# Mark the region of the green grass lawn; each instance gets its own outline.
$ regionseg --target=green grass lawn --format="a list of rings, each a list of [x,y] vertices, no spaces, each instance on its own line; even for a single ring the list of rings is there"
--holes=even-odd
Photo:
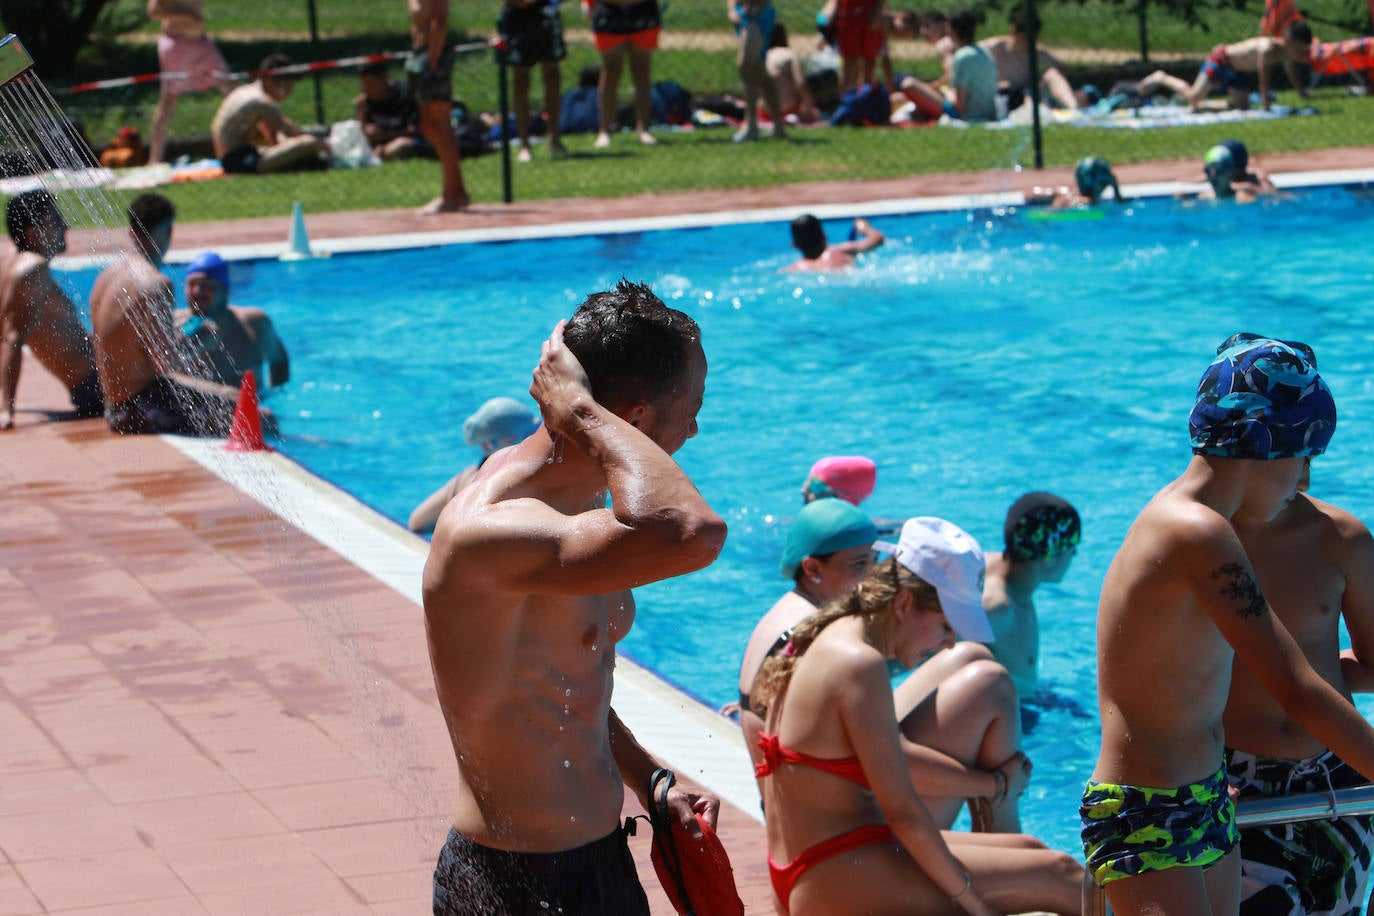
[[[640,192],[756,187],[807,181],[888,178],[929,172],[999,169],[1033,165],[1032,141],[1028,130],[945,129],[820,129],[795,131],[795,140],[741,145],[731,143],[729,129],[659,133],[660,145],[646,150],[623,133],[610,151],[593,151],[589,134],[567,138],[573,155],[559,162],[548,159],[543,149],[537,149],[534,163],[512,164],[514,198],[518,200],[611,196]],[[1089,153],[1117,162],[1180,158],[1179,178],[1190,177],[1202,150],[1223,139],[1239,135],[1261,160],[1266,152],[1374,144],[1374,123],[1366,114],[1369,101],[1334,89],[1318,91],[1319,116],[1232,125],[1129,131],[1052,126],[1044,132],[1046,165],[1068,165]],[[209,182],[173,185],[160,189],[176,202],[181,219],[189,221],[286,214],[296,200],[309,212],[419,206],[437,194],[439,175],[434,161],[416,160],[363,170],[256,177],[235,177]],[[464,159],[464,177],[477,204],[500,202],[502,193],[501,156],[494,154]],[[1008,190],[1023,188],[1036,180],[1031,174],[1008,178]]]
[[[907,174],[1030,166],[1033,158],[1029,131],[924,129],[800,130],[794,142],[733,146],[728,129],[662,134],[660,147],[646,151],[626,138],[609,153],[592,151],[587,135],[569,138],[575,155],[557,164],[543,159],[515,168],[515,199],[599,196],[681,189],[747,187],[823,179],[891,178]],[[1315,102],[1319,116],[1235,126],[1124,131],[1050,127],[1043,140],[1047,165],[1070,164],[1089,152],[1118,163],[1151,159],[1190,159],[1214,141],[1237,135],[1259,156],[1271,151],[1374,145],[1373,100],[1353,97],[1335,86],[1319,88]],[[390,164],[377,170],[243,178],[169,187],[186,220],[283,214],[299,199],[308,212],[418,206],[436,194],[439,170],[432,161]],[[251,67],[267,53],[283,49],[297,60],[328,59],[406,46],[406,20],[401,0],[317,0],[323,40],[316,47],[302,37],[306,25],[304,0],[281,0],[255,8],[218,1],[209,4],[219,42],[232,67]],[[1049,44],[1101,48],[1134,48],[1136,39],[1134,13],[1101,0],[1041,4]],[[81,120],[94,143],[103,143],[124,123],[146,129],[156,97],[156,87],[144,86],[109,92],[57,96],[65,111]],[[662,50],[654,56],[655,79],[675,79],[698,95],[739,91],[731,51]],[[1152,32],[1152,49],[1200,53],[1220,39],[1252,34],[1258,19],[1258,0],[1251,9],[1209,12],[1210,33],[1165,22]],[[83,78],[156,70],[153,43],[128,37],[98,44],[83,57]],[[474,112],[497,108],[496,70],[489,52],[461,57],[454,73],[455,94]],[[324,123],[350,117],[358,83],[352,70],[323,74],[319,81]],[[714,0],[673,0],[666,23],[671,30],[721,30],[723,17]],[[205,136],[219,97],[212,94],[181,99],[172,127],[175,136]],[[477,202],[496,202],[501,196],[500,156],[467,159],[464,172]],[[454,3],[454,30],[487,33],[498,5],[488,3]],[[1118,75],[1141,75],[1146,64],[1072,65],[1071,80],[1107,86]],[[285,105],[288,114],[304,124],[317,122],[314,81],[306,78]],[[598,61],[587,42],[573,41],[563,68],[565,89],[583,67]],[[775,0],[783,17],[806,33],[817,2]],[[1310,14],[1348,15],[1347,0],[1320,0],[1303,6]],[[928,57],[898,58],[897,67],[930,76],[936,64]],[[132,23],[144,0],[118,0],[115,10]],[[566,2],[563,15],[571,28],[586,23],[575,3]],[[1280,75],[1281,104],[1298,102]],[[1180,63],[1174,71],[1191,78],[1194,64]],[[1004,14],[994,9],[989,18],[1000,27]],[[906,45],[903,54],[923,47]]]

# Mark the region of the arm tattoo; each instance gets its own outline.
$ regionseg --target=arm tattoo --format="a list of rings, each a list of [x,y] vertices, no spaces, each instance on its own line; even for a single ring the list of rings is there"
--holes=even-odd
[[[1266,613],[1267,603],[1257,584],[1241,565],[1236,563],[1228,563],[1213,571],[1212,578],[1221,580],[1220,593],[1225,597],[1238,603],[1237,612],[1242,618],[1258,618]]]

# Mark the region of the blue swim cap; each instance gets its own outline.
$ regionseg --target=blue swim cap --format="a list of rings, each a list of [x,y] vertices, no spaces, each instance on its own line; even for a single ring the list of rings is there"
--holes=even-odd
[[[1227,338],[1199,383],[1195,405],[1188,420],[1194,453],[1241,459],[1264,460],[1321,455],[1335,431],[1337,416],[1333,396],[1315,368],[1310,347],[1245,333]]]
[[[228,262],[216,253],[212,252],[204,252],[193,259],[187,266],[187,277],[197,274],[204,274],[211,277],[227,292],[230,287],[230,271]]]
[[[803,559],[810,556],[823,556],[842,550],[875,543],[878,535],[875,523],[857,507],[842,499],[830,497],[815,500],[805,505],[796,516],[789,530],[780,568],[783,577],[793,579]]]

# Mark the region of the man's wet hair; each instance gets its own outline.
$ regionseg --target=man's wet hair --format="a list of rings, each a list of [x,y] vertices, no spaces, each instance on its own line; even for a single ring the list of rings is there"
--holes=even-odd
[[[9,236],[19,250],[24,251],[30,250],[27,239],[27,229],[40,227],[44,218],[58,210],[55,199],[49,192],[43,189],[33,189],[11,197],[5,206],[6,226]]]
[[[683,378],[701,332],[696,322],[683,312],[667,307],[647,285],[621,279],[613,289],[589,295],[572,316],[564,330],[564,341],[586,371],[595,401],[612,409],[648,402],[660,402],[673,393]]]
[[[820,221],[813,215],[805,214],[795,218],[792,222],[791,227],[792,243],[802,254],[806,259],[814,259],[820,257],[824,252],[827,246],[827,240]]]
[[[129,206],[130,226],[133,231],[147,241],[151,241],[152,230],[175,219],[175,209],[171,201],[163,195],[151,192],[147,192],[136,196]]]
[[[961,9],[952,13],[949,18],[949,31],[961,44],[968,45],[973,43],[975,37],[978,20],[975,13],[967,9]]]

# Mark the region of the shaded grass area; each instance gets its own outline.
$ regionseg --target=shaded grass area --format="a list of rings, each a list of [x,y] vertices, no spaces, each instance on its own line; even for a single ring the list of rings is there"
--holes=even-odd
[[[514,200],[616,196],[631,193],[768,186],[808,181],[877,179],[944,171],[1009,170],[1034,163],[1029,130],[948,129],[818,129],[794,131],[795,140],[733,145],[729,129],[660,133],[658,147],[641,148],[630,134],[619,134],[610,151],[593,150],[589,134],[566,138],[573,155],[555,162],[537,147],[534,162],[512,165]],[[1179,159],[1179,179],[1200,178],[1200,152],[1218,141],[1239,135],[1261,161],[1266,152],[1374,144],[1374,124],[1363,111],[1367,102],[1330,89],[1318,99],[1324,115],[1245,124],[1136,131],[1051,127],[1044,133],[1046,165],[1069,165],[1085,154],[1100,155],[1117,164],[1140,160]],[[180,219],[188,221],[289,214],[292,202],[300,201],[307,212],[418,207],[437,194],[440,171],[432,160],[413,160],[365,170],[230,178],[161,188],[177,205]],[[501,156],[488,155],[464,159],[464,176],[476,204],[498,203],[502,196]],[[1009,176],[1007,189],[1021,189],[1035,182],[1033,174]]]

